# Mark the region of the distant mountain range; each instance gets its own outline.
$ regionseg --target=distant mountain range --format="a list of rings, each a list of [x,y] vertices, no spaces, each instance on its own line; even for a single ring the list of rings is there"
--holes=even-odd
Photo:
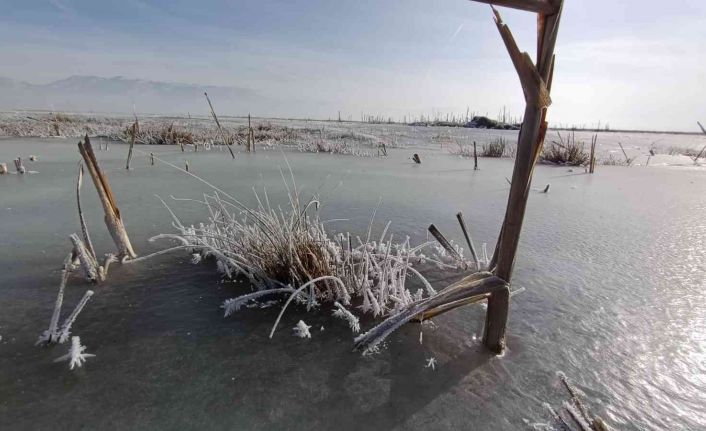
[[[7,78],[0,77],[0,110],[40,110],[82,112],[132,113],[134,103],[137,112],[161,114],[209,114],[208,106],[203,93],[207,91],[217,112],[226,115],[263,114],[267,113],[278,114],[282,103],[260,95],[255,91],[247,88],[161,82],[117,77],[107,78],[92,76],[71,76],[71,77],[46,84],[32,84]]]

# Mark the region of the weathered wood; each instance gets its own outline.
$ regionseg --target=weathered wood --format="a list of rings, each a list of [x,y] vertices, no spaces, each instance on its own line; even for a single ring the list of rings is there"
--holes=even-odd
[[[97,259],[96,256],[95,250],[93,246],[85,220],[82,209],[81,203],[80,192],[82,184],[83,174],[83,163],[79,161],[79,166],[77,179],[76,192],[78,214],[84,240],[87,249],[90,254],[94,260]]]
[[[154,166],[154,154],[152,153],[150,153],[150,162],[151,166]]]
[[[480,265],[476,250],[470,234],[465,222],[462,212],[458,212],[456,216],[462,230],[464,237],[465,238],[475,264],[478,269],[480,269]]]
[[[8,174],[8,170],[7,165],[6,163],[0,163],[0,175]]]
[[[254,134],[253,130],[251,126],[251,117],[249,113],[248,115],[248,120],[247,141],[247,150],[248,152],[253,151],[254,153]]]
[[[74,252],[80,263],[80,265],[84,272],[86,279],[91,282],[96,282],[99,278],[98,264],[94,257],[89,253],[81,239],[75,234],[71,234],[70,238],[73,244]]]
[[[483,344],[492,352],[499,354],[503,352],[506,344],[505,339],[506,330],[509,311],[509,301],[510,293],[508,285],[504,286],[490,295],[488,301],[483,338]]]
[[[88,136],[86,135],[83,142],[78,143],[79,152],[82,156],[94,184],[104,210],[106,226],[118,250],[118,256],[121,260],[127,258],[134,258],[137,256],[132,247],[112,191],[108,182],[107,177],[102,171],[93,150]]]
[[[404,324],[413,320],[423,320],[425,313],[436,315],[453,309],[455,304],[459,304],[472,298],[481,297],[504,289],[510,292],[507,284],[501,279],[488,272],[481,272],[472,274],[440,291],[437,295],[417,301],[399,313],[388,318],[367,332],[356,338],[355,347],[362,350],[373,347]]]
[[[209,98],[206,92],[203,92],[206,98],[210,108],[211,113],[215,121],[220,134],[224,145],[227,147],[233,159],[235,159],[235,156],[230,145],[227,141],[225,135]],[[183,145],[182,150],[183,152]],[[188,172],[188,167],[187,170]]]
[[[556,2],[545,0],[471,0],[477,2],[500,6],[512,8],[532,12],[550,14],[555,13],[557,10]]]
[[[428,228],[428,230],[445,250],[456,260],[459,262],[464,263],[462,256],[455,250],[451,244],[441,232],[437,229],[433,223]]]
[[[129,145],[129,149],[126,164],[126,170],[130,170],[130,165],[133,153],[133,149],[135,142],[137,133],[139,132],[139,125],[136,117],[134,124],[130,127],[131,133],[131,137]]]
[[[474,167],[474,170],[478,170],[478,165],[477,148],[475,140],[473,143]]]
[[[421,315],[420,320],[422,321],[431,319],[439,315],[447,312],[459,307],[468,305],[479,302],[488,298],[491,294],[481,294],[476,296],[472,296],[468,298],[455,301],[445,304],[439,306],[433,309],[426,311]]]
[[[589,167],[589,173],[593,175],[595,168],[596,157],[595,159],[595,152],[597,140],[597,134],[592,137],[590,156]]]
[[[26,170],[22,163],[21,157],[20,159],[19,157],[13,161],[17,172],[18,174],[22,174],[26,173]]]
[[[493,272],[508,283],[510,282],[523,222],[534,167],[539,157],[547,127],[546,117],[555,60],[554,51],[563,1],[557,0],[555,8],[550,11],[542,11],[538,18],[537,57],[536,65],[532,64],[527,53],[520,54],[508,27],[504,24],[498,12],[494,10],[496,24],[520,79],[525,97],[526,103],[522,126],[518,138],[518,147],[505,217],[493,258]],[[486,347],[493,352],[501,353],[505,345],[505,335],[509,306],[509,287],[492,294],[489,299],[483,341]]]
[[[619,145],[626,160],[626,165],[629,166],[631,165],[632,161],[628,156],[622,145],[623,144],[619,142]]]

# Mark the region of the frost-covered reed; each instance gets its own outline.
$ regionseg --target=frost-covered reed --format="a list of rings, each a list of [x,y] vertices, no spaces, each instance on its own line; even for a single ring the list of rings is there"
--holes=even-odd
[[[292,301],[303,304],[309,309],[328,303],[335,306],[335,316],[346,319],[354,333],[361,329],[352,309],[377,317],[392,315],[401,311],[414,302],[436,294],[435,290],[417,268],[425,264],[447,269],[469,269],[476,264],[458,258],[464,250],[455,245],[457,253],[452,255],[435,242],[425,242],[413,247],[408,236],[397,242],[389,232],[390,222],[386,225],[380,234],[373,237],[373,217],[363,238],[349,233],[329,234],[319,216],[319,202],[315,196],[301,202],[293,176],[290,185],[282,174],[285,186],[289,192],[289,207],[287,211],[271,203],[266,191],[261,194],[255,193],[257,206],[252,210],[218,188],[212,195],[206,194],[200,202],[208,212],[207,220],[197,225],[186,226],[172,213],[177,233],[159,235],[151,239],[169,238],[177,240],[182,244],[174,249],[187,249],[200,256],[196,259],[213,258],[220,273],[229,278],[244,277],[250,281],[255,291],[223,302],[224,313],[227,317],[248,303],[266,297],[285,295],[288,299],[272,329],[273,333],[283,313]]]

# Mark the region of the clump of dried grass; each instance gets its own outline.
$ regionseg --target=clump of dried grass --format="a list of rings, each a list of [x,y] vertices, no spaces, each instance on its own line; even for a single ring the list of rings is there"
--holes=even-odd
[[[560,141],[553,141],[544,145],[540,157],[540,161],[547,163],[574,166],[581,166],[589,162],[590,155],[584,149],[584,142],[575,140],[575,134],[571,133],[565,140],[558,131],[557,134]]]
[[[516,151],[515,147],[509,144],[508,140],[502,137],[495,137],[491,142],[487,143],[481,145],[481,150],[479,156],[484,157],[492,157],[496,158],[505,157],[514,157]]]
[[[455,256],[446,253],[438,243],[426,242],[415,247],[411,246],[409,238],[397,243],[388,235],[389,221],[377,241],[372,238],[372,217],[364,240],[348,233],[330,236],[318,214],[319,202],[315,196],[301,203],[293,176],[290,184],[282,177],[289,196],[289,207],[287,211],[271,205],[267,193],[255,194],[258,204],[256,208],[250,209],[231,196],[194,175],[189,174],[217,190],[213,195],[204,195],[202,203],[209,213],[207,221],[196,226],[184,226],[171,210],[178,233],[160,235],[152,239],[169,238],[178,240],[182,244],[174,249],[185,248],[195,252],[195,263],[207,257],[214,259],[219,271],[227,278],[244,277],[249,280],[256,290],[251,293],[227,300],[223,305],[226,317],[247,303],[271,295],[290,295],[279,317],[292,301],[307,304],[307,310],[323,302],[349,307],[355,299],[359,310],[377,316],[395,314],[414,302],[436,294],[435,289],[414,266],[425,264],[433,264],[450,269],[469,269],[474,264],[458,258],[462,250]],[[412,278],[417,278],[416,289],[410,287]]]
[[[173,123],[168,124],[154,125],[144,125],[138,129],[135,138],[135,142],[140,144],[155,145],[166,145],[187,144],[192,146],[196,141],[192,132],[184,128],[178,126]],[[122,140],[129,141],[132,137],[133,130],[130,125],[123,130]]]

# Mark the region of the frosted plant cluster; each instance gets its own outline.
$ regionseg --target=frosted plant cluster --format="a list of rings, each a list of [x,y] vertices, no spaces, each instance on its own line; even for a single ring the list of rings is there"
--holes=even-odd
[[[380,317],[395,315],[416,301],[435,295],[436,291],[417,268],[427,263],[443,269],[474,269],[475,264],[462,258],[462,247],[454,246],[456,253],[449,253],[435,242],[428,241],[413,247],[408,236],[397,242],[389,232],[390,221],[375,239],[372,232],[374,212],[364,238],[347,233],[329,234],[319,216],[319,202],[314,196],[301,204],[293,176],[290,185],[282,175],[289,197],[289,207],[287,211],[270,203],[266,190],[261,194],[255,193],[257,208],[250,209],[231,196],[203,180],[216,191],[212,194],[205,194],[200,202],[208,212],[208,220],[197,225],[184,226],[167,204],[178,233],[159,235],[150,239],[173,239],[180,242],[179,246],[166,250],[184,249],[201,256],[191,259],[195,262],[208,258],[215,260],[218,271],[228,278],[245,277],[255,287],[254,292],[226,300],[222,306],[226,317],[250,303],[272,295],[288,297],[272,330],[272,335],[283,313],[291,302],[302,304],[309,310],[327,302],[335,306],[334,315],[347,321],[353,332],[359,332],[360,325],[354,311]],[[410,289],[412,279],[416,279],[416,288]]]

